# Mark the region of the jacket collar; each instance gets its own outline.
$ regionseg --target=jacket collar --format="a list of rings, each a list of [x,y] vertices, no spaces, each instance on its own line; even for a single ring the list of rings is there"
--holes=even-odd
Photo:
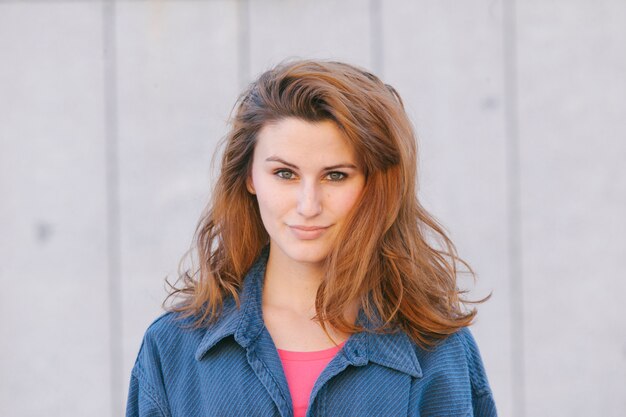
[[[197,360],[201,360],[218,342],[227,337],[232,336],[239,345],[246,349],[252,346],[264,329],[261,303],[262,299],[262,286],[269,253],[269,245],[263,251],[244,279],[243,287],[240,296],[240,305],[238,309],[233,299],[228,298],[225,302],[222,314],[218,320],[208,328],[197,348],[195,356]],[[351,336],[344,346],[342,351],[349,363],[355,366],[364,366],[370,361],[389,368],[408,374],[414,377],[422,377],[422,371],[415,350],[415,346],[405,332],[399,332],[384,334],[366,330]],[[361,310],[358,321],[367,329],[372,329],[373,325]]]
[[[232,298],[225,300],[222,313],[218,321],[208,328],[197,349],[195,356],[197,360],[201,360],[206,353],[224,338],[234,335],[236,342],[245,348],[249,347],[260,334],[264,327],[261,308],[262,296],[262,285],[269,252],[269,245],[263,251],[244,279],[243,288],[240,294],[240,304],[239,309]]]

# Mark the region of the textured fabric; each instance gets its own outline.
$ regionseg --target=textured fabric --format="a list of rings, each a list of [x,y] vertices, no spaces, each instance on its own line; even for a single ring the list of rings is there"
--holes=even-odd
[[[278,353],[282,364],[292,400],[294,417],[305,417],[311,392],[316,381],[323,370],[343,346],[343,342],[341,345],[320,351],[304,352],[297,352],[278,349]]]
[[[191,319],[179,319],[175,314],[167,313],[155,321],[147,330],[131,376],[126,416],[182,417],[203,416],[234,416],[293,417],[291,396],[276,348],[263,322],[261,307],[261,293],[267,255],[265,250],[245,278],[239,309],[231,299],[225,303],[223,316],[209,328],[194,329],[190,327]],[[340,351],[322,371],[311,392],[307,417],[330,416],[404,416],[439,417],[496,416],[496,409],[477,346],[469,330],[462,329],[428,351],[415,345],[405,333],[379,334],[364,331],[351,336]]]

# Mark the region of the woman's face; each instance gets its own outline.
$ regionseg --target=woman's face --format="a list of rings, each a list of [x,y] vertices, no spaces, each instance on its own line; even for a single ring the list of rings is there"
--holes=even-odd
[[[262,220],[270,238],[271,257],[289,262],[321,264],[329,253],[336,231],[340,229],[363,189],[365,180],[362,170],[357,165],[355,155],[339,128],[331,120],[313,123],[294,118],[286,118],[263,127],[258,135],[253,158],[251,174],[247,183],[248,190],[256,195]]]

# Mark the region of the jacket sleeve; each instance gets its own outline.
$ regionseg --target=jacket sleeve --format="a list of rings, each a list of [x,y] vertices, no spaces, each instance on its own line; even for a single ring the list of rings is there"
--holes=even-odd
[[[497,417],[496,408],[479,352],[471,333],[467,328],[464,328],[445,339],[433,349],[429,350],[418,349],[418,359],[424,376],[415,380],[412,404],[409,415],[424,417]]]
[[[126,417],[165,417],[166,415],[153,396],[150,395],[150,390],[143,386],[138,376],[132,375],[129,390],[126,412]]]
[[[497,417],[497,413],[493,396],[488,381],[486,373],[478,347],[469,329],[465,328],[461,330],[459,335],[464,345],[467,359],[467,363],[471,387],[473,415],[475,417]]]
[[[143,342],[131,375],[126,410],[126,417],[170,417],[169,409],[165,400],[162,377],[158,364],[159,363],[157,350],[147,334]]]

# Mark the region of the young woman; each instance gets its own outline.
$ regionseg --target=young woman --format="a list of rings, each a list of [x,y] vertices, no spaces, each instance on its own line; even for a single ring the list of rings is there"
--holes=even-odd
[[[283,64],[262,74],[240,98],[226,141],[219,178],[196,234],[197,268],[183,273],[179,286],[172,291],[179,301],[148,328],[132,374],[126,416],[496,416],[496,410],[479,352],[468,328],[476,312],[465,308],[456,283],[457,265],[464,265],[444,231],[420,205],[416,196],[416,140],[398,93],[375,76],[353,66],[337,62],[300,61]]]

